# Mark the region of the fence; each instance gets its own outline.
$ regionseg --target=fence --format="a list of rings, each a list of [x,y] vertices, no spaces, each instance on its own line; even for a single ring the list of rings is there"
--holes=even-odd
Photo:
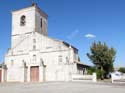
[[[72,81],[83,81],[92,82],[96,82],[97,81],[96,74],[97,73],[93,73],[93,75],[72,75]]]

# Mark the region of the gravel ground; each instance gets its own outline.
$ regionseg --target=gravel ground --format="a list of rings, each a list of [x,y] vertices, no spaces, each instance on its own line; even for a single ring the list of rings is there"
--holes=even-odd
[[[85,93],[83,92],[90,93],[125,93],[125,84],[119,84],[103,83],[95,83],[79,82],[47,82],[45,83],[1,83],[0,86],[0,93]]]

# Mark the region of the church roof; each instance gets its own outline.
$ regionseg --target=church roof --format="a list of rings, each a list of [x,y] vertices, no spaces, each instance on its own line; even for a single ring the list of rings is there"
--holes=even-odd
[[[78,49],[72,45],[62,40],[57,39],[49,37],[48,38],[61,42],[68,47],[70,47],[70,46],[77,51],[78,51]]]
[[[75,61],[76,64],[81,65],[87,67],[92,67],[86,64],[83,64],[83,63],[79,61]]]
[[[77,51],[78,51],[78,49],[72,45],[64,41],[63,42],[66,46],[70,47],[70,46]]]

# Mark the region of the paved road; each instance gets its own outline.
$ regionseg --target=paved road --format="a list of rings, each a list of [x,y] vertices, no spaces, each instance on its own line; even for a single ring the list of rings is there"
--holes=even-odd
[[[0,93],[125,93],[125,84],[117,84],[113,85],[109,83],[110,84],[98,83],[95,84],[95,83],[78,82],[49,82],[47,83],[8,83],[0,84]]]

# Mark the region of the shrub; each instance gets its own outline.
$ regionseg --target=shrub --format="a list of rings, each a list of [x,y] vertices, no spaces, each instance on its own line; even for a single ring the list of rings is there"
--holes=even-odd
[[[89,69],[88,67],[87,74],[88,74],[92,75],[95,71],[96,73],[96,67],[90,67]]]
[[[97,76],[97,79],[101,79],[102,77],[103,74],[104,76],[104,71],[100,71],[102,70],[98,68],[98,69],[95,67],[91,67],[87,70],[87,74],[90,74],[91,75],[95,72]]]
[[[97,69],[96,71],[97,77],[97,79],[102,79],[102,75],[104,75],[104,71],[101,71],[101,69]]]

